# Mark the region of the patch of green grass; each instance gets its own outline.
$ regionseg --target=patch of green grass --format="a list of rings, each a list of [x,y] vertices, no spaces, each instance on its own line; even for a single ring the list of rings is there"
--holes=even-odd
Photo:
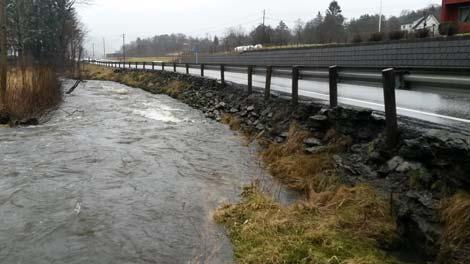
[[[402,263],[379,249],[379,243],[393,243],[397,238],[395,234],[395,226],[391,217],[385,213],[386,203],[378,199],[370,188],[366,186],[360,186],[353,188],[347,188],[343,187],[334,192],[322,193],[307,203],[297,203],[288,207],[284,207],[259,191],[256,187],[251,186],[244,189],[242,202],[234,205],[226,205],[220,208],[214,215],[215,220],[226,227],[230,238],[235,247],[235,256],[238,263],[280,263],[370,264],[385,263],[383,264]]]

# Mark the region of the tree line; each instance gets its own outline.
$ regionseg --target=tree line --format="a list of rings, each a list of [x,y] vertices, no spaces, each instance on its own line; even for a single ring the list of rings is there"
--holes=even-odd
[[[79,75],[79,63],[83,53],[83,44],[85,36],[85,32],[79,21],[75,8],[76,4],[85,2],[88,0],[0,0],[0,116],[6,115],[17,118],[24,118],[45,110],[60,101],[60,84],[57,78],[56,71],[63,71],[75,76]]]
[[[284,21],[280,21],[276,27],[260,24],[247,33],[242,27],[234,27],[227,29],[223,37],[194,38],[183,34],[160,35],[150,38],[142,39],[140,38],[125,46],[129,56],[146,56],[165,55],[171,53],[199,51],[205,53],[229,51],[236,47],[240,46],[261,44],[265,46],[275,46],[355,42],[359,39],[366,40],[378,30],[380,15],[376,14],[367,14],[348,20],[344,17],[340,5],[337,1],[332,1],[324,13],[318,12],[310,21],[297,20],[293,28],[289,28]],[[428,14],[432,14],[439,18],[440,6],[433,5],[419,10],[405,10],[398,16],[382,17],[382,34],[401,31],[401,25],[410,23]]]
[[[7,46],[10,55],[10,59],[17,59],[21,60],[26,59],[31,62],[57,66],[64,66],[82,56],[83,50],[82,46],[85,36],[85,31],[80,23],[74,6],[79,2],[85,2],[87,1],[73,0],[1,0],[6,2],[5,10],[6,14]]]

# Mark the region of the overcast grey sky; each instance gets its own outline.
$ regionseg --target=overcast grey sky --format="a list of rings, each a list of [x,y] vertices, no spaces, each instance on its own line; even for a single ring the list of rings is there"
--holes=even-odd
[[[181,33],[200,37],[208,34],[222,36],[227,28],[242,26],[246,30],[250,30],[262,21],[262,11],[266,8],[267,24],[276,25],[282,18],[291,28],[298,18],[307,21],[313,18],[318,11],[324,12],[332,0],[236,0],[169,0],[165,1],[157,0],[95,0],[92,5],[78,7],[79,14],[88,31],[87,49],[91,50],[92,43],[95,43],[96,57],[103,53],[102,38],[106,40],[108,52],[118,50],[122,42],[121,34],[126,33],[128,41],[141,37],[150,37],[158,34]],[[379,13],[380,7],[380,0],[339,0],[344,16],[349,19],[367,13]],[[383,0],[383,12],[385,16],[398,15],[405,9],[417,9],[433,4],[440,4],[442,0]]]

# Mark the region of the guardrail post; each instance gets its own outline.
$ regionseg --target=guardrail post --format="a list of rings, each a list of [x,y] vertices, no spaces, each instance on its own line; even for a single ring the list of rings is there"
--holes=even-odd
[[[269,100],[271,95],[271,88],[272,70],[272,66],[267,66],[266,69],[266,74],[265,91],[265,100]]]
[[[165,62],[162,62],[162,71],[165,71]]]
[[[189,74],[189,64],[187,64],[185,65],[186,69],[186,74],[190,75]]]
[[[143,62],[143,70],[145,70],[146,66],[146,62]]]
[[[204,68],[205,68],[204,64],[201,64],[200,67],[201,73],[201,77],[204,77]]]
[[[220,66],[221,82],[222,85],[225,86],[225,67],[223,64],[221,65]]]
[[[396,98],[395,94],[396,82],[396,74],[394,68],[389,68],[382,71],[383,81],[384,103],[385,107],[386,127],[386,141],[387,147],[391,149],[396,147],[399,141],[398,123],[397,119]]]
[[[138,69],[138,62],[135,62],[135,69]]]
[[[329,84],[330,104],[330,108],[334,108],[338,106],[338,94],[337,90],[338,76],[338,67],[336,66],[333,66],[329,67]]]
[[[156,63],[152,62],[152,71],[156,70],[155,69],[155,64]]]
[[[292,69],[292,104],[293,106],[297,106],[298,102],[298,93],[300,72],[298,66],[294,66]]]
[[[131,62],[128,63],[129,67],[127,68],[131,69]]]
[[[173,64],[173,70],[176,74],[177,71],[177,67],[175,61]]]
[[[253,66],[248,66],[248,94],[252,94],[253,82]]]

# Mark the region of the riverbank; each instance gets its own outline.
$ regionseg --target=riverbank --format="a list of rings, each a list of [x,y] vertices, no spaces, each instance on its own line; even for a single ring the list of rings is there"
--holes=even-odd
[[[52,68],[43,66],[32,66],[21,68],[13,68],[8,71],[7,86],[5,98],[5,104],[2,108],[0,105],[0,124],[13,126],[20,125],[37,125],[41,116],[58,104],[62,100],[61,85],[56,73]]]
[[[328,231],[337,230],[353,234],[353,238],[335,240],[331,233],[326,235],[330,240],[323,241],[337,242],[339,251],[349,241],[370,241],[357,252],[380,252],[363,255],[348,249],[349,255],[318,248],[318,241],[308,236],[300,243],[307,249],[296,255],[295,260],[305,259],[308,264],[318,260],[338,259],[338,263],[384,263],[397,261],[385,252],[407,248],[420,252],[429,260],[437,259],[442,263],[465,263],[469,260],[468,239],[460,235],[468,229],[469,205],[466,193],[469,189],[469,180],[467,176],[470,171],[470,149],[468,136],[441,130],[412,127],[402,124],[402,142],[396,150],[385,150],[381,134],[384,128],[383,118],[370,111],[344,108],[329,109],[313,101],[302,102],[297,109],[292,109],[288,99],[276,97],[265,103],[261,94],[248,95],[236,87],[223,87],[215,81],[201,78],[166,72],[131,71],[107,69],[88,65],[85,74],[86,78],[116,81],[154,93],[165,93],[203,111],[207,117],[226,122],[234,129],[238,129],[256,138],[262,147],[260,157],[273,175],[279,178],[292,188],[305,191],[307,200],[297,204],[292,208],[304,208],[307,212],[332,219]],[[291,217],[284,209],[263,211],[277,206],[268,200],[252,203],[262,196],[254,188],[240,204],[224,206],[216,215],[218,220],[227,226],[240,263],[252,263],[248,256],[264,256],[258,252],[292,252],[291,248],[283,245],[279,231],[298,236],[306,227],[292,225],[304,217]],[[272,214],[274,219],[279,215],[283,226],[292,227],[268,233],[266,239],[280,242],[275,248],[270,244],[256,243],[247,235],[266,230],[266,223],[245,228],[249,222]],[[357,199],[357,186],[365,186],[375,194],[366,196],[374,199]],[[343,215],[361,216],[362,226],[358,219],[348,222]],[[366,226],[381,226],[372,232],[361,232]],[[277,260],[281,263],[288,261],[289,257],[280,253]],[[378,219],[378,225],[371,225],[369,219]],[[290,210],[301,216],[306,211]],[[321,221],[308,224],[323,226]],[[360,215],[361,204],[365,213]],[[243,251],[248,247],[252,252]]]

